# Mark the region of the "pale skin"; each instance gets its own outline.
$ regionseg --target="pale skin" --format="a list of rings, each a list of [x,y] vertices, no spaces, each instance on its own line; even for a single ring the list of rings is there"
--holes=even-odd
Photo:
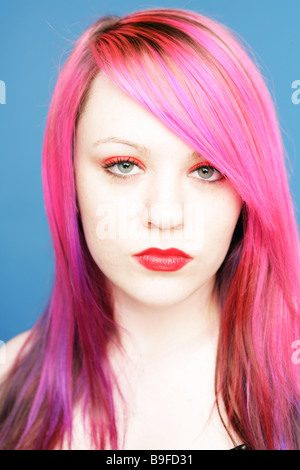
[[[110,344],[109,351],[112,366],[116,373],[127,405],[128,421],[125,429],[122,406],[118,394],[114,392],[119,433],[126,436],[119,446],[124,449],[228,449],[234,447],[214,407],[214,376],[219,326],[219,314],[218,299],[214,289],[216,274],[226,255],[242,206],[242,201],[230,182],[216,170],[210,170],[211,176],[207,179],[202,172],[191,170],[197,163],[206,162],[195,150],[170,130],[152,114],[114,85],[102,72],[93,82],[84,109],[78,123],[74,164],[78,204],[87,245],[93,258],[108,280],[114,295],[114,318],[127,332],[120,330],[120,343],[124,352],[123,356]],[[131,255],[151,247],[165,249],[173,247],[188,253],[194,259],[177,272],[151,271],[140,265]],[[99,208],[104,206],[117,216],[111,222],[120,228],[120,215],[116,209],[121,202],[126,208],[138,208],[137,201],[145,211],[133,211],[129,219],[138,235],[135,240],[126,230],[121,237],[99,239]],[[79,407],[74,417],[75,430],[73,448],[89,449],[90,445],[81,423]],[[200,207],[201,219],[189,238],[183,230],[188,220],[183,209],[188,206],[195,209]],[[121,163],[106,169],[102,166],[110,159],[117,156],[134,158],[138,164],[131,164],[126,174]],[[182,209],[182,213],[175,210],[174,204]]]

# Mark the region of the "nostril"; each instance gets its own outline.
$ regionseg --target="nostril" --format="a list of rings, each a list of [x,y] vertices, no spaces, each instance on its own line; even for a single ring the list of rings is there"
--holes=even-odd
[[[148,229],[152,229],[157,228],[161,230],[178,230],[183,229],[184,225],[181,223],[176,224],[172,223],[161,225],[163,224],[156,224],[150,221],[148,221],[147,225]]]
[[[177,203],[171,204],[166,204],[156,203],[151,205],[147,211],[147,217],[144,222],[148,229],[153,228],[158,228],[162,230],[170,230],[179,229],[183,228],[184,224],[183,209],[181,205]]]

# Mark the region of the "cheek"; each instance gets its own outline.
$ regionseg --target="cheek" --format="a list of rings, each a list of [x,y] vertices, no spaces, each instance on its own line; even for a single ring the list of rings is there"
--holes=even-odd
[[[91,171],[87,168],[78,166],[76,176],[76,184],[77,196],[81,219],[85,238],[87,245],[92,257],[100,269],[107,275],[120,269],[120,254],[124,248],[124,240],[120,240],[118,236],[120,223],[120,210],[118,209],[120,204],[120,195],[111,185],[105,184],[95,175],[95,171]]]
[[[207,211],[207,221],[204,232],[204,248],[210,251],[212,259],[214,257],[217,264],[221,264],[225,257],[229,248],[234,230],[240,214],[242,206],[242,200],[231,188],[227,191],[224,191],[221,198],[216,198],[214,202],[210,207],[210,212]]]
[[[97,214],[98,213],[100,204],[91,204],[87,207],[82,206],[81,218],[86,242],[91,255],[97,265],[103,272],[105,274],[109,276],[109,273],[115,271],[119,268],[121,247],[120,245],[121,241],[116,239],[116,238],[112,232],[112,224],[110,224],[109,230],[104,217],[102,220]]]

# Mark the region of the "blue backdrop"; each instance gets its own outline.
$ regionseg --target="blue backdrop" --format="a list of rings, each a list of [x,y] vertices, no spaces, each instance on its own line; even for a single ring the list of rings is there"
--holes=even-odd
[[[53,251],[45,213],[41,179],[41,151],[48,107],[57,77],[58,66],[64,62],[71,49],[73,41],[100,15],[113,14],[121,15],[136,10],[158,7],[186,8],[209,16],[227,25],[243,37],[253,50],[276,104],[286,149],[290,158],[292,169],[290,184],[296,207],[300,208],[300,131],[300,94],[292,85],[300,87],[300,0],[273,1],[269,0],[202,0],[154,2],[103,0],[0,0],[0,194],[1,214],[0,251],[0,340],[5,342],[17,334],[32,327],[44,309],[51,291],[54,269]]]

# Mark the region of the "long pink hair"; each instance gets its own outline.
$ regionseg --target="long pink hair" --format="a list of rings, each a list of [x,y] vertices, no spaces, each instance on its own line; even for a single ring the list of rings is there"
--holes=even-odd
[[[257,65],[231,31],[214,20],[186,10],[154,9],[130,14],[121,18],[109,17],[100,18],[80,37],[59,76],[49,111],[43,150],[42,174],[45,203],[55,254],[55,276],[53,289],[47,308],[34,328],[1,389],[0,449],[59,449],[66,438],[71,448],[74,406],[84,402],[83,415],[89,419],[92,446],[99,449],[120,449],[112,389],[119,384],[111,369],[107,349],[108,341],[115,341],[117,329],[113,316],[112,300],[103,275],[92,258],[86,244],[77,205],[73,166],[73,156],[77,123],[87,98],[92,79],[102,70],[120,88],[152,113],[221,172],[227,176],[243,199],[243,208],[227,255],[217,274],[217,286],[220,300],[221,320],[215,379],[216,402],[224,425],[230,435],[236,434],[252,449],[299,449],[299,366],[292,361],[294,341],[300,339],[299,324],[300,264],[298,231],[288,185],[284,150],[274,104]],[[220,399],[225,406],[226,417],[221,415]]]

